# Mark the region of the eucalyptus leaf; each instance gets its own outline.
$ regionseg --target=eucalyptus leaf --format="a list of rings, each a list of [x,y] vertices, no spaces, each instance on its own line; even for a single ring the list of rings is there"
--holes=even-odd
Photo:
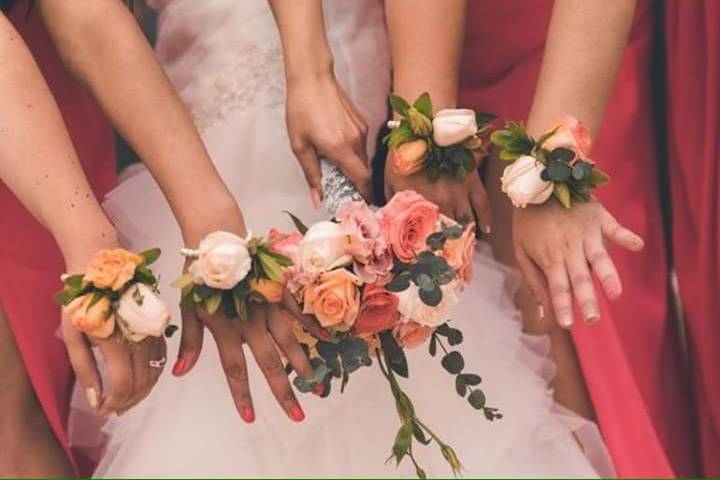
[[[468,373],[465,373],[461,374],[465,383],[469,386],[475,386],[481,383],[482,380],[480,376],[476,374]]]
[[[433,334],[430,340],[429,345],[429,354],[433,357],[435,357],[437,352],[437,344],[438,340],[436,335],[434,334]]]
[[[457,375],[455,384],[456,390],[459,396],[464,397],[467,393],[467,386],[462,375]]]
[[[547,168],[548,174],[549,179],[554,182],[565,182],[570,179],[572,174],[572,170],[570,166],[562,161],[554,160],[549,160]]]
[[[437,285],[433,289],[429,290],[422,289],[418,290],[418,294],[421,300],[427,305],[433,307],[439,305],[442,300],[443,295],[442,291]]]
[[[442,358],[441,363],[444,369],[450,373],[455,375],[460,373],[463,369],[465,364],[464,360],[460,352],[456,351],[451,351]]]
[[[401,292],[405,290],[410,287],[411,276],[409,271],[404,271],[393,278],[385,287],[389,292]]]
[[[438,250],[442,249],[445,243],[446,239],[444,232],[435,232],[427,237],[426,244],[433,250]]]
[[[205,285],[196,285],[194,289],[195,291],[202,300],[206,299],[213,295],[216,291],[212,288]]]
[[[391,332],[385,331],[379,335],[383,352],[388,366],[391,370],[404,378],[407,378],[409,373],[407,359],[403,350],[397,343]]]
[[[480,390],[474,390],[468,397],[468,402],[476,409],[481,409],[485,407],[486,401],[486,397],[484,393]]]
[[[427,445],[431,443],[431,439],[426,436],[424,431],[418,423],[413,421],[412,423],[413,427],[413,435],[415,439],[423,445]]]
[[[567,163],[571,162],[575,157],[576,155],[574,151],[563,147],[560,147],[553,150],[550,154],[550,158],[559,161]]]
[[[498,117],[496,114],[484,112],[480,112],[476,113],[476,123],[480,126],[482,126],[489,123],[493,121]]]
[[[164,336],[167,338],[171,338],[179,329],[178,325],[170,324],[165,328],[164,332]]]

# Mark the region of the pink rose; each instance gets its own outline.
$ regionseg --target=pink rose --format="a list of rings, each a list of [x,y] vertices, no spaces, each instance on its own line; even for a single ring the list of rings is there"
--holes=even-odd
[[[555,133],[551,136],[543,143],[542,147],[547,150],[551,151],[557,148],[566,148],[574,151],[579,158],[588,159],[591,150],[592,144],[589,128],[585,123],[581,122],[576,118],[569,115],[565,115],[554,122],[552,126],[547,131],[555,130]]]
[[[426,242],[429,235],[436,231],[439,215],[438,206],[413,191],[409,190],[397,193],[378,213],[383,233],[394,254],[403,262],[413,262],[419,253],[428,249]]]
[[[414,348],[419,346],[429,339],[435,329],[430,327],[421,325],[413,321],[404,322],[396,324],[393,328],[392,333],[396,341],[401,348]]]
[[[474,233],[475,225],[472,223],[465,228],[461,237],[456,239],[448,239],[444,245],[442,254],[449,264],[457,273],[460,279],[467,283],[471,280],[474,254],[477,241]]]
[[[359,315],[355,323],[355,332],[358,334],[375,334],[389,329],[396,323],[399,318],[398,305],[399,299],[392,293],[387,291],[384,287],[376,285],[367,285],[363,291]]]
[[[344,205],[338,210],[337,218],[344,229],[349,234],[350,242],[345,251],[353,257],[354,269],[357,275],[361,277],[364,283],[373,283],[387,281],[392,267],[392,259],[387,247],[387,243],[382,233],[381,226],[375,213],[363,202],[354,202]]]
[[[298,256],[299,245],[303,237],[300,233],[294,232],[289,234],[280,232],[273,227],[269,232],[267,238],[270,249],[274,252],[285,256],[291,259],[295,265],[299,265]]]
[[[354,325],[360,309],[360,295],[359,286],[361,281],[357,276],[345,269],[337,269],[322,273],[313,281],[306,286],[304,292],[303,313],[315,315],[321,326],[325,328],[331,328],[338,331],[347,331]]]

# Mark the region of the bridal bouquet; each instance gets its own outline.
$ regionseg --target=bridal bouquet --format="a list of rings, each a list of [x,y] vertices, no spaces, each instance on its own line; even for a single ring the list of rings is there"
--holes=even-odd
[[[436,442],[455,473],[460,470],[460,463],[453,449],[439,438],[419,417],[410,398],[403,391],[396,376],[409,377],[410,370],[404,350],[426,344],[430,355],[435,356],[442,350],[441,365],[456,378],[456,391],[490,420],[502,417],[497,410],[487,405],[484,393],[477,387],[481,380],[479,376],[465,371],[463,355],[454,348],[464,340],[461,331],[448,323],[450,311],[459,301],[464,287],[471,278],[475,240],[473,224],[463,226],[439,213],[438,207],[412,190],[397,193],[386,206],[374,212],[362,201],[347,202],[340,206],[334,219],[317,223],[307,228],[298,218],[292,217],[299,232],[287,234],[273,230],[268,237],[268,247],[277,254],[291,259],[293,264],[284,269],[286,287],[302,306],[304,313],[314,315],[326,335],[314,336],[299,323],[294,326],[297,338],[307,351],[314,369],[314,378],[295,377],[294,384],[300,391],[309,392],[322,385],[323,396],[329,395],[336,380],[342,392],[355,371],[376,361],[389,383],[401,422],[390,457],[399,462],[407,455],[414,464],[419,476],[424,476],[412,449],[413,438],[423,444]]]

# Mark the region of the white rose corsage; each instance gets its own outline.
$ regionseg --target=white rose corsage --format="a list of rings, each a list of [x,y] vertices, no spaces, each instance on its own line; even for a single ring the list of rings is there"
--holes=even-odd
[[[212,315],[222,308],[227,317],[245,319],[247,314],[247,301],[275,303],[281,300],[284,287],[284,269],[294,264],[289,258],[273,250],[270,242],[260,237],[252,237],[251,232],[244,238],[228,232],[217,231],[208,235],[200,242],[197,250],[184,248],[180,253],[193,260],[186,273],[173,282],[173,286],[185,290],[180,306],[187,307],[194,306],[203,308]]]

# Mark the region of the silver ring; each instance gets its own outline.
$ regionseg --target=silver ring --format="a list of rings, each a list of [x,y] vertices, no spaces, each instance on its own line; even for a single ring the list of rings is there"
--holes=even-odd
[[[167,361],[168,360],[164,357],[158,360],[151,360],[148,362],[150,367],[155,368],[163,368]]]

